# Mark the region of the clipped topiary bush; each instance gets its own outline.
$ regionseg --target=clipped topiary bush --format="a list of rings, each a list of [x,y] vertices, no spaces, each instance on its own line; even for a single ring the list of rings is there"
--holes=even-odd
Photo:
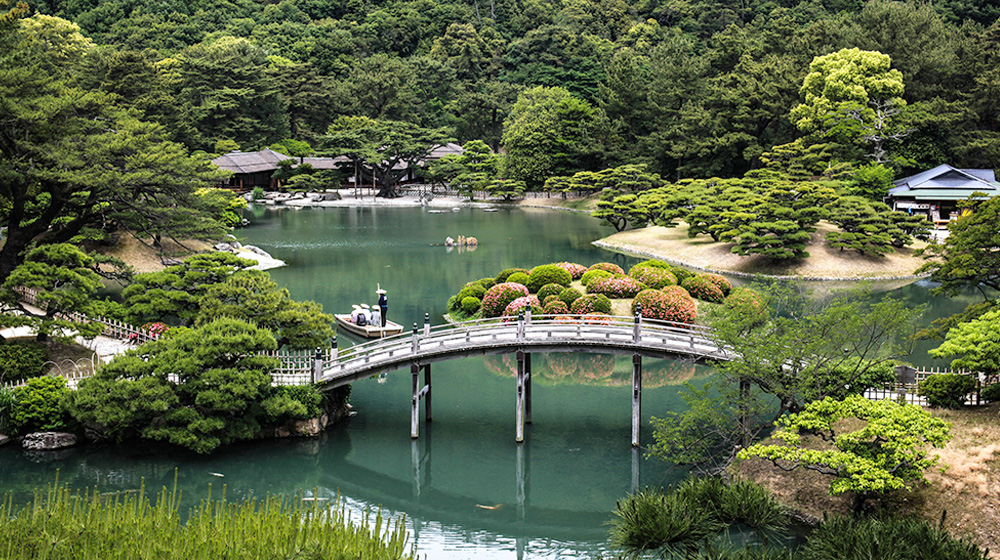
[[[581,292],[574,288],[567,288],[562,290],[559,294],[559,299],[565,303],[569,307],[571,307],[574,301],[583,295]]]
[[[674,290],[667,292],[661,290],[647,289],[639,293],[634,299],[632,305],[632,313],[636,313],[636,303],[641,304],[641,315],[646,318],[664,321],[683,323],[693,323],[697,316],[696,305],[693,299],[680,291]]]
[[[581,278],[581,282],[585,287],[589,285],[589,283],[598,278],[605,278],[613,276],[613,273],[603,270],[590,270],[585,273]]]
[[[562,285],[554,283],[543,285],[537,292],[538,298],[544,302],[551,296],[555,295],[557,296],[566,287]]]
[[[758,324],[764,321],[768,318],[769,312],[762,298],[756,292],[749,288],[740,287],[734,288],[724,302],[725,307],[736,310],[743,316],[752,319],[751,323]]]
[[[475,313],[480,309],[481,305],[481,300],[478,298],[473,296],[469,296],[462,299],[461,304],[463,310],[466,314],[471,315]]]
[[[43,375],[46,371],[44,364],[49,358],[49,351],[46,346],[37,344],[33,341],[11,341],[5,344],[0,345],[0,383],[9,383]]]
[[[692,297],[714,303],[722,303],[725,297],[722,291],[714,282],[701,274],[689,277],[682,282],[681,286],[687,290]]]
[[[556,265],[561,267],[570,272],[571,276],[573,280],[577,280],[581,278],[583,274],[587,271],[588,268],[576,263],[564,262],[560,263],[556,263]]]
[[[667,286],[661,289],[665,294],[670,295],[674,295],[678,297],[683,297],[687,298],[692,299],[691,295],[686,289],[681,286],[674,285],[676,286]]]
[[[644,284],[640,283],[633,278],[622,274],[617,274],[612,277],[593,279],[587,287],[588,293],[596,293],[603,294],[611,298],[619,299],[633,297],[641,291],[648,287]]]
[[[467,297],[473,297],[481,299],[486,294],[486,288],[477,283],[468,283],[457,294],[460,301],[465,299]]]
[[[633,268],[638,267],[648,267],[659,268],[668,270],[672,270],[672,265],[664,261],[660,260],[650,259],[652,260],[643,261],[633,266]]]
[[[489,289],[497,283],[494,278],[490,277],[487,277],[474,281],[485,289]]]
[[[561,301],[557,293],[553,295],[550,295],[547,297],[543,299],[539,298],[542,302],[543,306],[546,306],[553,301]]]
[[[687,278],[695,275],[695,273],[684,268],[677,266],[671,266],[670,269],[677,279],[679,285]]]
[[[669,269],[645,265],[635,265],[629,272],[629,276],[651,288],[659,289],[669,285],[673,285],[677,283],[677,279]]]
[[[528,276],[526,285],[531,293],[535,293],[547,284],[558,284],[567,288],[572,280],[572,276],[570,272],[555,264],[539,265],[532,269]]]
[[[602,270],[608,272],[612,274],[625,274],[624,270],[620,266],[613,263],[606,262],[602,262],[591,265],[587,270],[589,271],[598,270]]]
[[[506,317],[516,317],[520,314],[525,312],[530,308],[532,315],[538,315],[544,312],[541,304],[535,296],[530,295],[517,298],[506,307],[503,314]]]
[[[543,309],[545,314],[552,315],[568,314],[570,311],[567,305],[556,297],[555,299],[545,304]]]
[[[572,313],[577,314],[602,313],[609,314],[611,310],[611,302],[609,298],[602,294],[588,294],[580,297],[575,300],[570,307]]]
[[[509,268],[501,271],[495,278],[495,284],[507,282],[509,277],[513,274],[519,272],[526,274],[530,272],[528,269],[520,268]]]
[[[508,283],[516,283],[521,284],[526,286],[529,278],[528,274],[521,272],[516,272],[510,275],[507,280]]]
[[[972,376],[956,374],[936,374],[928,377],[918,384],[918,394],[926,398],[929,407],[952,408],[962,408],[965,403],[965,397],[974,391],[976,382]]]
[[[38,431],[58,431],[65,430],[67,425],[67,416],[62,404],[63,395],[69,391],[65,379],[61,377],[46,376],[30,379],[27,384],[14,388],[14,398],[16,403],[12,417],[12,424],[14,435],[18,435]]]
[[[731,293],[732,285],[728,279],[721,275],[713,273],[704,273],[699,275],[717,286],[722,292],[724,296],[727,296]]]
[[[482,300],[482,316],[488,318],[502,315],[507,306],[517,298],[529,295],[527,288],[524,285],[516,283],[500,283],[487,290]]]

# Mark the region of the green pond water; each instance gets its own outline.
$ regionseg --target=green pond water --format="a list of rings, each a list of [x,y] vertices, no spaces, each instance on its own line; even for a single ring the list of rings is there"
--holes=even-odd
[[[630,445],[630,358],[577,354],[551,354],[534,356],[533,420],[520,447],[514,440],[515,386],[510,355],[434,363],[433,424],[422,424],[418,441],[409,437],[410,372],[400,371],[354,384],[352,398],[357,415],[317,439],[256,442],[232,446],[205,458],[149,445],[90,445],[53,453],[32,454],[8,445],[0,449],[0,491],[14,491],[17,499],[27,500],[30,489],[56,480],[105,492],[172,486],[175,476],[189,504],[203,498],[210,483],[215,494],[223,484],[229,498],[303,492],[308,499],[340,500],[359,520],[365,511],[379,509],[405,520],[419,552],[428,558],[593,558],[606,554],[607,524],[616,501],[637,486],[662,486],[680,479],[685,473],[633,450]],[[246,243],[259,246],[289,265],[269,272],[276,281],[288,288],[293,298],[316,300],[329,312],[348,312],[352,303],[376,303],[376,283],[389,291],[389,318],[408,326],[429,314],[434,325],[442,322],[447,298],[469,280],[489,276],[508,266],[526,267],[565,260],[587,264],[607,260],[627,267],[638,260],[593,248],[591,242],[612,232],[588,216],[577,213],[506,208],[492,213],[470,208],[440,213],[421,208],[350,208],[306,209],[254,207],[246,212],[252,224],[238,233]],[[683,407],[677,391],[685,381],[701,383],[712,370],[682,360],[644,360],[643,416],[647,419]],[[912,304],[931,303],[927,319],[956,311],[967,301],[930,298],[928,282],[919,282],[891,289]],[[481,244],[473,250],[443,247],[444,237],[476,236]],[[914,363],[931,364],[925,351],[928,343],[913,355]],[[643,444],[652,442],[648,423],[643,425]],[[341,335],[342,348],[362,341]]]

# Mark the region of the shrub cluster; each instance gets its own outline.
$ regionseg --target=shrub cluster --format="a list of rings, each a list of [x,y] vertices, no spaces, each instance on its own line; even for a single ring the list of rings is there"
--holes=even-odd
[[[732,290],[724,303],[725,307],[738,311],[740,315],[749,319],[752,318],[751,323],[758,324],[767,319],[768,314],[768,310],[762,298],[756,292],[749,288],[740,287]]]
[[[45,373],[44,363],[49,360],[49,351],[47,347],[30,341],[12,341],[0,346],[0,383],[7,383],[20,381],[28,378],[37,377]]]
[[[570,307],[572,314],[581,314],[600,313],[609,314],[611,310],[611,302],[609,298],[602,294],[588,294],[580,297],[575,300]]]
[[[589,283],[599,278],[605,278],[610,277],[614,275],[614,273],[604,270],[596,269],[594,270],[589,270],[582,276],[580,281],[585,287],[589,285]]]
[[[670,269],[676,277],[679,284],[685,280],[685,279],[695,275],[695,273],[681,267],[675,266],[671,266]]]
[[[679,297],[683,298],[692,299],[691,294],[684,288],[680,286],[674,285],[676,286],[668,286],[664,287],[661,291],[668,295],[675,297]]]
[[[695,298],[714,303],[723,303],[725,296],[722,290],[715,282],[708,278],[703,273],[686,278],[680,285],[685,289]]]
[[[574,301],[584,295],[576,289],[571,287],[562,290],[559,294],[559,299],[565,303],[569,307],[571,307]]]
[[[560,263],[556,263],[556,265],[561,267],[570,273],[573,280],[579,280],[582,276],[587,270],[588,268],[576,263],[564,262]]]
[[[985,387],[980,391],[980,395],[982,399],[989,403],[993,402],[1000,401],[1000,383],[994,383]]]
[[[544,313],[550,315],[568,314],[570,311],[569,307],[562,301],[557,298],[544,304]]]
[[[619,266],[615,264],[606,262],[601,262],[590,266],[587,270],[589,271],[598,270],[602,270],[608,272],[612,274],[625,274],[624,270]]]
[[[530,272],[528,269],[520,268],[508,268],[503,270],[495,277],[494,282],[496,284],[500,284],[508,281],[508,278],[513,274],[519,272],[526,274]]]
[[[718,287],[724,296],[728,296],[732,288],[732,284],[728,279],[721,275],[713,273],[705,273],[697,275],[706,279]]]
[[[481,306],[481,300],[478,298],[473,296],[469,296],[461,299],[461,306],[463,311],[468,315],[472,315],[476,313]]]
[[[529,274],[522,272],[515,272],[508,277],[507,282],[510,283],[516,283],[521,284],[527,286],[529,279]]]
[[[459,301],[463,300],[468,297],[482,298],[485,294],[487,289],[477,282],[472,282],[465,285],[457,294]]]
[[[543,286],[537,291],[538,298],[544,302],[549,298],[553,296],[559,297],[557,295],[567,288],[561,284],[551,283]]]
[[[544,286],[548,284],[557,284],[563,286],[568,287],[572,280],[572,276],[570,272],[559,266],[554,264],[536,266],[532,269],[528,276],[526,285],[531,293],[536,293]]]
[[[930,376],[918,384],[918,394],[925,397],[929,406],[945,408],[960,408],[964,406],[966,396],[974,391],[976,382],[972,376],[956,374],[936,374]]]
[[[65,378],[53,376],[32,378],[26,385],[16,387],[13,392],[15,404],[11,418],[13,436],[39,431],[65,430],[68,420],[66,412],[62,404],[63,396],[69,391]]]
[[[611,298],[619,299],[633,297],[641,291],[648,287],[631,277],[621,274],[617,274],[610,277],[605,277],[592,280],[587,287],[588,293],[594,293],[603,294]]]
[[[629,270],[629,276],[651,288],[659,289],[669,285],[673,285],[677,283],[677,278],[669,269],[645,265],[638,265]]]
[[[695,301],[680,290],[665,291],[650,289],[646,289],[637,294],[632,305],[632,314],[636,312],[636,303],[641,304],[641,315],[646,318],[665,321],[684,323],[694,323],[697,314]]]
[[[544,312],[543,308],[537,297],[530,295],[517,298],[507,305],[503,313],[504,317],[515,317],[529,309],[533,315],[538,315]]]
[[[664,269],[669,270],[673,269],[672,265],[661,260],[652,259],[646,261],[640,262],[633,266],[633,268],[640,267],[647,267]]]
[[[529,295],[528,289],[523,284],[504,282],[506,283],[499,283],[487,290],[482,300],[482,313],[483,317],[497,317],[503,314],[507,306],[517,298]]]

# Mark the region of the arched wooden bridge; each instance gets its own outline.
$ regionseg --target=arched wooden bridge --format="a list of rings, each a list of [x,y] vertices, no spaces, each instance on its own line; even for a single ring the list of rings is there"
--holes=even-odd
[[[641,399],[641,357],[691,356],[695,359],[729,360],[729,355],[713,342],[706,327],[689,324],[664,322],[635,317],[571,315],[539,316],[528,315],[512,320],[476,320],[433,326],[426,317],[423,329],[414,324],[413,331],[362,344],[341,352],[316,367],[313,380],[325,389],[339,387],[385,372],[409,367],[413,376],[411,437],[418,437],[419,401],[424,399],[426,420],[431,421],[431,363],[470,356],[517,352],[516,442],[523,442],[524,422],[531,423],[531,352],[579,352],[633,355],[633,411],[632,444],[638,446]],[[419,371],[424,371],[424,384],[419,383]]]

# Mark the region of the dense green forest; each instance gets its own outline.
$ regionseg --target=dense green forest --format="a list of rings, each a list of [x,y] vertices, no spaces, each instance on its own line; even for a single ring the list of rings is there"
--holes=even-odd
[[[803,98],[803,82],[815,57],[852,47],[888,54],[905,87],[898,124],[910,133],[903,139],[889,139],[887,149],[896,162],[896,175],[946,162],[963,167],[993,167],[1000,156],[997,109],[1000,99],[1000,4],[986,0],[887,1],[833,0],[334,0],[39,0],[29,6],[20,28],[48,55],[32,61],[44,70],[75,56],[73,87],[108,94],[142,120],[162,123],[169,138],[195,151],[217,152],[236,146],[249,151],[292,137],[321,148],[329,125],[345,115],[406,122],[430,129],[444,128],[455,141],[483,140],[496,151],[555,154],[541,169],[515,170],[510,175],[538,188],[545,177],[639,162],[665,178],[736,176],[763,165],[761,156],[806,134],[789,116]],[[865,146],[813,135],[813,143],[833,141],[841,161],[864,162]]]

